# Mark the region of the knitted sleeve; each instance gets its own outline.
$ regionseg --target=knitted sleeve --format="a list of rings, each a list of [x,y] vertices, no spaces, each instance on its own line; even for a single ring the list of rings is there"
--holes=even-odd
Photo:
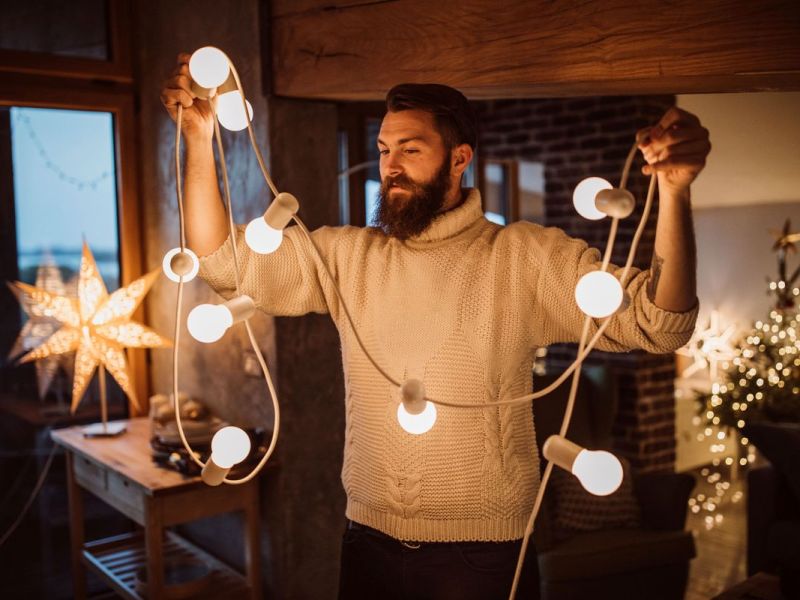
[[[548,228],[542,231],[543,242],[538,245],[544,258],[540,266],[537,287],[536,317],[542,336],[542,345],[564,342],[578,342],[585,316],[578,307],[574,294],[577,281],[587,272],[599,269],[602,263],[600,252],[582,240],[571,238],[558,228]],[[668,353],[680,348],[688,341],[693,332],[698,310],[697,301],[692,309],[684,312],[672,312],[656,306],[649,298],[646,289],[651,271],[632,268],[625,288],[631,302],[625,310],[616,314],[596,347],[602,350],[618,352],[639,349],[652,353]],[[623,269],[610,264],[609,271],[619,278]],[[601,322],[595,318],[590,328],[590,338]]]
[[[236,225],[236,242],[242,293],[252,297],[258,308],[270,315],[283,316],[296,316],[312,312],[327,313],[329,309],[321,281],[325,274],[310,243],[297,226],[286,228],[281,246],[272,254],[259,254],[252,251],[244,241],[244,225]],[[233,254],[230,237],[212,254],[200,258],[199,276],[226,300],[236,295]],[[323,227],[311,233],[313,239],[328,263],[334,249],[338,228]]]

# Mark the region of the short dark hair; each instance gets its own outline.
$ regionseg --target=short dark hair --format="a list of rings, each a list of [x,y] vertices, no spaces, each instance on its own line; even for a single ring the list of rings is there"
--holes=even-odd
[[[393,112],[416,109],[431,113],[434,117],[437,129],[449,150],[463,143],[469,144],[474,151],[477,145],[477,120],[475,114],[466,97],[459,91],[451,87],[439,84],[424,84],[407,83],[394,86],[386,95],[386,111]]]

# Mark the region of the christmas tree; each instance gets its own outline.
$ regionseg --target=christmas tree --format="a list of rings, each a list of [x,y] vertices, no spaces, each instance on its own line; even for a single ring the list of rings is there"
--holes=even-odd
[[[800,317],[795,301],[800,291],[794,284],[800,274],[800,265],[787,277],[787,254],[796,253],[795,242],[800,241],[800,233],[790,233],[790,222],[788,218],[782,230],[774,232],[776,239],[773,249],[776,253],[778,265],[778,280],[768,282],[769,293],[775,300],[767,320],[755,322],[753,328],[740,339],[731,362],[724,363],[720,381],[712,384],[710,392],[698,394],[700,417],[706,419],[707,425],[742,429],[748,422],[763,421],[800,422]]]

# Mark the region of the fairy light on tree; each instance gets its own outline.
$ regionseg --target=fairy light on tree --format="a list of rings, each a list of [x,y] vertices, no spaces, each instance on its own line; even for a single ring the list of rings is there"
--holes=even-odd
[[[800,422],[800,345],[796,299],[800,291],[794,284],[800,274],[800,265],[787,277],[787,254],[796,252],[795,243],[800,235],[790,233],[790,223],[788,218],[781,232],[773,232],[777,239],[772,249],[776,252],[778,264],[778,280],[768,281],[768,293],[774,296],[774,305],[765,321],[756,321],[752,329],[743,336],[729,365],[723,372],[720,382],[712,386],[710,393],[700,395],[700,415],[709,423],[741,431],[749,421],[783,421]],[[752,451],[747,456],[739,459],[742,466],[752,461]],[[742,445],[747,447],[746,438],[741,438]]]

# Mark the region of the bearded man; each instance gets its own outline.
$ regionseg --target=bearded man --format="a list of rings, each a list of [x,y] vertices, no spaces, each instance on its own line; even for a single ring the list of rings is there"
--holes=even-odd
[[[430,84],[402,84],[390,90],[379,136],[381,190],[376,227],[323,227],[311,233],[343,294],[366,346],[380,365],[398,380],[420,379],[431,397],[453,402],[478,404],[516,397],[531,392],[533,360],[537,347],[578,340],[584,319],[572,295],[579,277],[600,264],[599,252],[559,230],[521,221],[503,228],[485,219],[478,190],[461,188],[461,177],[475,155],[477,124],[467,99],[454,88]],[[285,316],[329,312],[340,332],[346,387],[346,428],[342,482],[347,495],[346,524],[343,536],[339,598],[495,599],[508,596],[525,527],[539,486],[539,465],[532,413],[529,404],[470,410],[440,407],[436,426],[423,436],[408,434],[396,420],[399,391],[379,374],[357,343],[334,288],[310,244],[295,226],[286,229],[282,246],[269,256],[252,253],[244,242],[243,225],[236,230],[242,288],[266,314]],[[708,134],[694,115],[672,108],[656,125],[640,132],[641,148],[660,183],[659,221],[652,269],[634,272],[626,287],[631,304],[614,318],[597,347],[611,352],[640,348],[655,353],[671,352],[689,340],[696,319],[695,260],[688,187],[702,168],[709,149]],[[213,112],[207,102],[191,98],[186,55],[182,55],[161,99],[174,119],[182,103],[186,158],[186,222],[189,245],[201,258],[200,275],[226,300],[235,294],[232,252],[212,154]],[[536,552],[529,548],[517,597],[538,597]]]

